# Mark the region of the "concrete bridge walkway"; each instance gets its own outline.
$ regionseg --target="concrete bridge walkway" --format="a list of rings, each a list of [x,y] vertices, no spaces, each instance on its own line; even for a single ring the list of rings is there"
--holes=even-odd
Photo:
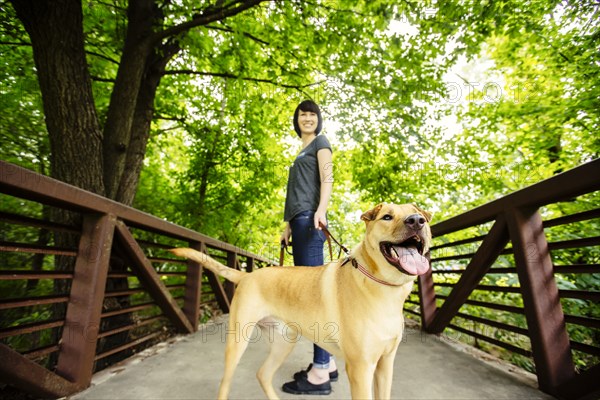
[[[400,346],[396,359],[392,397],[399,399],[554,399],[536,389],[535,377],[502,363],[487,355],[475,357],[472,353],[480,353],[470,347],[458,344],[447,338],[442,338],[422,333],[417,328],[407,328],[404,342]],[[204,325],[196,334],[178,337],[147,350],[126,362],[96,374],[90,388],[69,398],[73,400],[215,399],[223,368],[225,340],[225,325],[221,323]],[[255,334],[251,339],[257,342],[250,344],[237,369],[231,399],[265,399],[264,395],[254,375],[266,356],[268,338],[259,336]],[[276,388],[280,388],[283,383],[290,380],[294,372],[307,366],[312,359],[312,344],[301,338],[290,356],[278,372],[274,381]],[[282,399],[350,399],[350,392],[343,361],[337,360],[341,374],[338,382],[332,383],[333,393],[329,396],[297,396],[279,392]]]

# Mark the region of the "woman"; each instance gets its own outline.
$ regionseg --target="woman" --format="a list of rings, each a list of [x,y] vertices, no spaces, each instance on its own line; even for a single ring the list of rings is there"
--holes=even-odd
[[[324,264],[323,247],[325,236],[320,227],[327,225],[326,212],[332,190],[333,176],[332,152],[330,143],[324,135],[319,136],[323,122],[318,104],[310,100],[304,100],[295,110],[293,121],[295,130],[302,142],[302,149],[290,168],[287,189],[284,216],[287,225],[280,239],[287,245],[291,236],[293,240],[294,265],[299,266],[319,266]],[[314,344],[313,363],[305,370],[299,372],[294,375],[294,381],[283,384],[283,391],[295,394],[329,394],[331,390],[330,380],[337,380],[337,368],[334,360],[329,353]]]

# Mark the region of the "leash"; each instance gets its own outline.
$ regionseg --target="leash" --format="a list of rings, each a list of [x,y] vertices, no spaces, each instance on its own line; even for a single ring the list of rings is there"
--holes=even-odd
[[[330,256],[330,261],[333,261],[333,254],[331,240],[333,239],[347,254],[349,253],[347,249],[339,243],[336,239],[332,237],[330,233],[324,225],[320,224],[320,225],[323,230],[325,234],[328,245]],[[279,266],[283,266],[285,256],[285,252],[293,256],[293,253],[288,250],[286,245],[283,240],[280,245],[280,251]],[[291,241],[289,244],[292,245]]]
[[[280,249],[279,266],[283,266],[284,261],[285,257],[285,253],[287,250],[288,253],[288,254],[292,255],[287,249],[287,246],[283,240],[282,240],[280,244]],[[291,246],[291,241],[290,244]]]
[[[350,251],[343,245],[333,236],[325,225],[320,224],[321,230],[325,233],[329,246],[331,261],[333,261],[331,241],[332,239],[346,255],[345,259],[340,266],[341,267],[350,262],[354,268],[358,269],[364,275],[375,282],[385,286],[394,287],[403,286],[403,284],[393,284],[386,281],[380,279],[371,274],[368,269],[363,266],[354,258],[350,257]],[[284,250],[287,250],[287,247],[283,241],[281,242],[280,261],[280,265],[283,265],[284,257]]]
[[[331,240],[333,240],[347,256],[351,252],[335,238],[330,232],[327,228],[326,226],[321,223],[320,222],[320,226],[323,231],[324,232],[329,243],[330,253],[331,259],[333,262],[333,258],[331,250]]]
[[[286,252],[293,257],[293,253],[288,250],[288,244],[287,246],[283,240],[281,243],[279,262],[279,266],[283,266],[285,257],[285,252]],[[326,237],[328,244],[330,256],[330,260],[333,261],[332,245],[330,239],[327,235]],[[292,243],[290,241],[289,245],[293,247]]]

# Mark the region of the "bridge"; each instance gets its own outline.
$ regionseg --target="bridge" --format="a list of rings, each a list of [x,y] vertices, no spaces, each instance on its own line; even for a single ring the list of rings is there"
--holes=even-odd
[[[462,345],[454,337],[440,336],[423,333],[416,324],[408,328],[395,361],[393,399],[515,399],[550,400],[554,398],[538,390],[535,376],[516,369],[468,346]],[[224,335],[227,329],[221,319],[215,324],[211,323],[203,326],[194,334],[179,337],[170,345],[150,348],[143,354],[117,366],[109,368],[94,377],[90,388],[74,396],[71,400],[87,400],[110,399],[116,400],[145,399],[215,399],[223,367]],[[255,376],[267,353],[268,338],[255,336],[241,361],[236,373],[230,398],[244,400],[266,398]],[[292,353],[278,372],[274,381],[276,391],[285,382],[290,381],[293,374],[300,368],[304,368],[312,358],[312,344],[302,339],[296,345]],[[351,399],[350,389],[343,361],[339,360],[338,368],[341,373],[339,381],[332,383],[333,394],[324,398],[339,399]],[[281,399],[316,398],[313,396],[300,396],[288,394],[278,390]]]
[[[274,261],[6,162],[0,161],[0,221],[3,233],[0,242],[0,383],[3,397],[22,394],[46,398],[70,396],[81,399],[114,398],[213,398],[222,369],[222,341],[219,335],[209,335],[218,324],[204,324],[216,308],[226,315],[235,289],[192,262],[173,259],[166,250],[184,245],[208,252],[232,268],[252,270],[273,265]],[[600,273],[597,252],[600,241],[598,231],[580,228],[599,219],[600,160],[595,160],[432,226],[434,237],[430,273],[421,277],[406,305],[406,314],[419,323],[402,345],[396,361],[394,395],[398,398],[547,398],[576,399],[593,398],[600,393],[599,286],[571,287],[563,276],[590,276]],[[239,371],[238,398],[262,398],[253,375],[258,362],[249,353]],[[534,372],[534,381],[517,367],[497,368],[481,361],[488,356],[471,357],[459,338]],[[305,342],[301,342],[278,376],[283,381],[308,360]],[[335,386],[334,398],[350,397],[344,377]],[[68,212],[73,223],[57,224],[50,216]],[[264,354],[259,342],[250,353]],[[138,361],[150,352],[162,353]]]

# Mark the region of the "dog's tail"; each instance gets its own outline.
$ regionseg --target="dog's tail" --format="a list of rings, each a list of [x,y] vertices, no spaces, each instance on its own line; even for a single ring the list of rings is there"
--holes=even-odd
[[[212,272],[234,283],[238,283],[246,273],[226,266],[204,253],[190,248],[174,248],[169,251],[178,256],[190,259],[199,263],[204,267],[208,269]]]

